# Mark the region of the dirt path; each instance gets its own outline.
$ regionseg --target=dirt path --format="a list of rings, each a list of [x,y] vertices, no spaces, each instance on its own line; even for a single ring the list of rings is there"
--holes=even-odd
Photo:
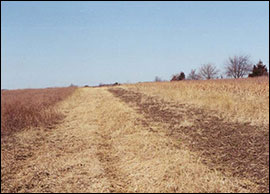
[[[180,119],[184,120],[180,125],[185,129],[194,125],[193,121],[185,117],[190,115],[183,111],[182,117],[173,117],[169,113],[173,107],[164,107],[155,99],[150,100],[138,94],[115,88],[109,91],[105,88],[82,88],[77,90],[73,96],[63,102],[60,106],[66,117],[60,124],[51,129],[32,129],[17,134],[12,144],[3,144],[1,148],[1,192],[241,192],[258,191],[261,181],[257,184],[251,179],[239,179],[239,176],[228,176],[219,170],[208,165],[215,162],[205,163],[205,158],[212,158],[207,155],[198,155],[197,144],[193,144],[196,149],[192,149],[188,141],[195,137],[189,134],[180,137],[174,127]],[[254,159],[265,168],[264,163]],[[225,170],[232,170],[227,166]],[[153,101],[159,104],[154,106]],[[199,144],[203,142],[198,138]],[[180,107],[174,107],[176,111]],[[262,148],[262,154],[266,151]],[[161,114],[161,110],[166,112]],[[194,126],[198,126],[196,121]]]

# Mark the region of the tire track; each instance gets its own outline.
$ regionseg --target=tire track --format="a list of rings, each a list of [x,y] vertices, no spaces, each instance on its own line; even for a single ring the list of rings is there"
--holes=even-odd
[[[17,133],[11,148],[7,144],[1,145],[1,156],[10,152],[11,158],[8,163],[1,159],[1,192],[16,193],[20,192],[27,193],[37,193],[44,192],[57,193],[61,192],[76,193],[92,193],[125,192],[126,183],[124,179],[125,175],[121,174],[117,167],[119,161],[112,145],[110,133],[108,132],[110,125],[104,125],[106,122],[106,116],[102,117],[110,112],[106,110],[111,94],[105,90],[85,89],[79,89],[68,99],[61,104],[61,111],[65,112],[66,118],[52,129],[41,128],[39,129],[34,128]]]
[[[228,176],[237,177],[241,179],[251,181],[257,185],[256,188],[259,192],[269,192],[269,126],[253,126],[248,123],[239,123],[227,122],[211,113],[201,109],[182,104],[176,104],[152,97],[133,91],[120,88],[110,88],[109,90],[112,94],[131,106],[136,109],[138,113],[143,114],[148,121],[161,122],[166,123],[170,126],[168,129],[168,136],[179,139],[188,145],[189,149],[198,153],[201,157],[203,162],[211,168],[219,171]],[[193,121],[191,126],[183,126],[179,125],[184,118],[188,118]]]
[[[97,154],[96,154],[104,170],[106,178],[107,178],[109,182],[109,186],[108,188],[109,192],[114,193],[125,193],[127,192],[126,185],[126,180],[122,177],[125,177],[120,171],[118,168],[119,164],[118,163],[119,159],[115,154],[114,156],[115,149],[114,151],[111,142],[111,137],[105,133],[104,132],[105,135],[100,134],[101,139],[101,143],[98,144],[98,150]]]
[[[108,181],[109,184],[106,187],[108,192],[113,193],[124,193],[128,192],[127,188],[128,186],[128,182],[125,175],[119,168],[119,163],[120,159],[117,153],[118,151],[114,146],[114,137],[112,137],[113,131],[110,131],[112,127],[119,125],[117,122],[117,118],[120,115],[115,114],[116,108],[110,100],[111,95],[108,91],[104,90],[96,89],[97,93],[95,97],[96,101],[95,106],[95,114],[97,117],[94,122],[98,125],[98,129],[95,134],[99,142],[97,146],[98,151],[97,151],[96,155],[98,159],[101,164],[104,171],[104,175]]]

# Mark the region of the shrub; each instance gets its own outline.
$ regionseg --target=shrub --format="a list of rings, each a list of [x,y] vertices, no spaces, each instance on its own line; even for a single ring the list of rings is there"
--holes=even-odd
[[[195,69],[192,69],[188,76],[188,79],[191,80],[197,80],[201,79],[199,74],[197,74]]]
[[[171,80],[172,81],[180,81],[185,79],[185,75],[184,72],[180,72],[182,73],[174,75],[173,76]]]

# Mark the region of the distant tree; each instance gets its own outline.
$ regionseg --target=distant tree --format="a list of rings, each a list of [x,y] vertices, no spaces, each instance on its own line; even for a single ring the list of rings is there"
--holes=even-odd
[[[196,69],[192,69],[187,78],[187,79],[192,80],[199,80],[200,78],[200,76],[196,73]]]
[[[216,66],[210,63],[202,65],[199,71],[199,74],[201,78],[208,79],[213,79],[217,77],[219,71],[216,67]]]
[[[223,79],[224,78],[222,74],[220,75],[220,79]]]
[[[157,82],[161,82],[162,80],[160,77],[156,76],[154,81]]]
[[[239,55],[241,56],[237,56],[229,57],[229,58],[225,64],[225,72],[228,77],[239,78],[241,78],[248,74],[252,69],[252,64],[250,60],[250,56],[246,55]]]
[[[178,81],[178,74],[174,74],[176,75],[173,75],[171,81]]]
[[[116,82],[112,85],[114,86],[121,85],[117,82]]]
[[[71,87],[78,87],[72,83],[68,86]]]
[[[181,72],[180,75],[179,80],[184,80],[185,79],[185,75],[184,72]]]
[[[173,76],[171,80],[172,81],[180,81],[185,79],[185,75],[184,72],[180,72],[182,73],[174,75]]]
[[[256,67],[255,64],[252,71],[252,73],[247,77],[252,77],[263,76],[267,76],[269,75],[268,72],[266,65],[265,66],[261,60],[257,63]]]

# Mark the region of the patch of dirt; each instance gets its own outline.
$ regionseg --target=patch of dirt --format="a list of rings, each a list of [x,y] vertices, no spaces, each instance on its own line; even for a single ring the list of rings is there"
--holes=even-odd
[[[190,150],[197,152],[200,156],[204,164],[208,165],[212,169],[217,170],[228,176],[237,177],[244,180],[248,180],[258,185],[257,190],[260,192],[269,192],[269,126],[253,126],[248,123],[240,123],[228,122],[216,116],[215,112],[211,112],[184,104],[176,104],[152,97],[148,96],[144,94],[120,88],[109,88],[108,90],[114,95],[137,110],[138,113],[143,114],[148,121],[161,122],[166,123],[170,126],[168,129],[168,136],[179,139],[187,145]],[[181,125],[181,122],[187,118],[192,121],[192,125]]]

